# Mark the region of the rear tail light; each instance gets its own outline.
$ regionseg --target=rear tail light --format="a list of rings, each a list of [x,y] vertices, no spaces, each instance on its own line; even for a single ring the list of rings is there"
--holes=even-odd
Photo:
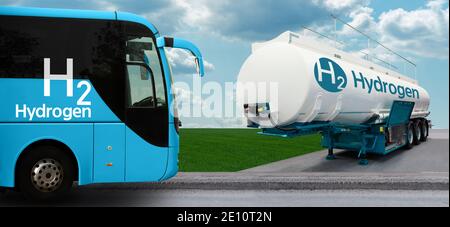
[[[264,121],[270,120],[271,116],[271,112],[269,103],[259,103],[257,104],[245,104],[244,107],[244,112],[248,120],[248,127],[256,128],[259,127],[259,122]]]

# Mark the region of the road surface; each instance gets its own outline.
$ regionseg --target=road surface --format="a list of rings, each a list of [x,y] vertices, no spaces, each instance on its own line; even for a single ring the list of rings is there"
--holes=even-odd
[[[332,191],[315,191],[283,190],[269,191],[249,190],[245,191],[225,190],[140,190],[100,190],[78,189],[65,200],[60,202],[40,205],[51,206],[91,206],[98,207],[121,206],[144,207],[324,207],[359,207],[363,206],[394,207],[402,206],[411,207],[449,207],[449,191],[374,191],[370,190]],[[24,201],[20,195],[16,193],[12,193],[0,199],[0,206],[36,206],[36,204]]]
[[[312,173],[323,172],[374,173],[449,173],[449,130],[432,130],[428,141],[418,146],[414,147],[410,150],[401,149],[385,156],[369,155],[369,166],[364,166],[358,165],[355,152],[341,151],[336,151],[337,160],[329,161],[325,160],[328,151],[317,152],[294,158],[242,171],[244,173],[300,173],[310,172]]]
[[[354,156],[348,152],[338,152],[338,160],[332,161],[324,161],[325,152],[320,152],[275,163],[235,173],[206,173],[180,174],[174,179],[163,184],[141,184],[97,185],[86,187],[78,187],[65,199],[56,203],[38,204],[46,206],[96,206],[195,207],[201,206],[226,207],[302,207],[344,206],[348,207],[371,206],[426,206],[449,206],[448,176],[449,172],[449,155],[448,130],[434,130],[429,141],[411,150],[401,150],[384,157],[374,156],[369,157],[370,164],[366,166],[359,166]],[[0,206],[36,206],[36,204],[25,200],[18,193],[10,192],[5,196],[0,196]]]

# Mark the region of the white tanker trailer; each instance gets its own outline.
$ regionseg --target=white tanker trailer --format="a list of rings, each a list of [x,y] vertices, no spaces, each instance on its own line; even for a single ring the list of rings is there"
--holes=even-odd
[[[286,137],[321,132],[323,136],[323,145],[329,148],[329,159],[334,159],[333,148],[358,150],[362,165],[368,163],[364,156],[369,153],[386,154],[405,146],[409,148],[427,139],[431,124],[426,118],[429,114],[430,96],[416,81],[398,73],[314,40],[291,32],[286,32],[269,42],[253,44],[251,56],[246,60],[239,73],[237,90],[239,103],[245,107],[245,115],[249,122],[249,127],[257,127],[263,129],[262,134]]]

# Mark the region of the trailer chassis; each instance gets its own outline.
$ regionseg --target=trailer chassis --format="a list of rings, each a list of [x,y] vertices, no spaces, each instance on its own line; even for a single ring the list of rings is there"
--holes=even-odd
[[[386,155],[410,144],[409,135],[412,133],[410,125],[414,122],[421,121],[429,127],[431,123],[425,119],[411,119],[415,103],[403,101],[395,101],[392,106],[388,119],[383,121],[374,120],[364,124],[346,124],[335,122],[326,122],[296,123],[285,127],[269,128],[263,128],[259,135],[276,136],[287,138],[320,133],[322,136],[322,146],[328,149],[327,161],[336,159],[333,149],[344,149],[358,152],[359,165],[368,165],[367,154]],[[428,136],[428,128],[427,132],[424,136]]]

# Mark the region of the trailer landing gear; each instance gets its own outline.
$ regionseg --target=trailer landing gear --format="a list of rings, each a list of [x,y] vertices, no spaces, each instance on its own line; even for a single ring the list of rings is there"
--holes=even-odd
[[[368,159],[365,158],[361,158],[359,161],[359,165],[363,166],[367,166],[369,163]]]
[[[336,155],[335,157],[334,152],[332,148],[329,148],[328,150],[328,154],[326,158],[326,160],[333,161],[331,160],[336,160]]]
[[[359,165],[363,166],[367,166],[369,163],[368,159],[367,158],[366,150],[364,148],[362,149],[361,150],[358,155],[359,161]]]

